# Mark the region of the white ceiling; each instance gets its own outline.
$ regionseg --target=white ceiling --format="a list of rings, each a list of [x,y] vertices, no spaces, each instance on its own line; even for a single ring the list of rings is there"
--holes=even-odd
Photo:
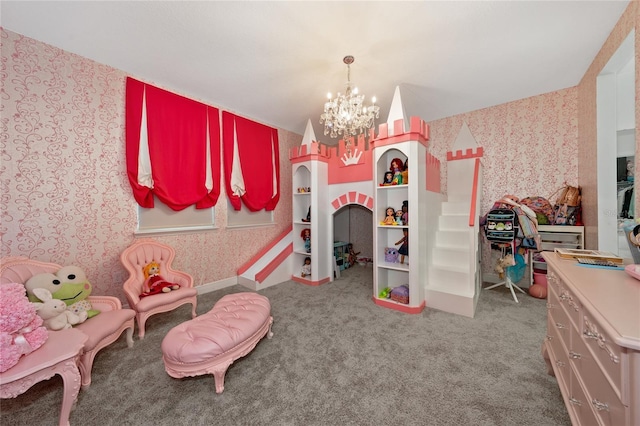
[[[347,76],[342,57],[354,54],[355,62],[351,67],[351,81],[368,97],[375,95],[381,108],[380,122],[385,122],[396,85],[400,85],[407,112],[429,121],[577,85],[630,1],[415,1],[411,2],[267,1],[254,2],[192,1],[1,1],[0,20],[2,27],[124,71],[134,77],[274,126],[302,134],[310,118],[318,140],[330,143],[318,121],[327,92],[343,91]]]

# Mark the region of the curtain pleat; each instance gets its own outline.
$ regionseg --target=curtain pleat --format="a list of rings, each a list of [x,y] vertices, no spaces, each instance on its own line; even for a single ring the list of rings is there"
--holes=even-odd
[[[275,209],[280,197],[279,184],[280,180],[279,167],[279,148],[277,130],[264,125],[224,111],[223,115],[223,138],[225,181],[227,193],[231,204],[235,210],[241,210],[241,202],[251,211],[265,210],[269,211]]]
[[[128,78],[127,83],[126,109],[127,171],[136,201],[143,207],[149,208],[153,207],[153,195],[172,209],[178,211],[195,204],[197,208],[210,208],[216,204],[220,190],[220,158],[219,113],[217,109],[141,82]],[[139,170],[141,144],[148,144],[148,152],[151,171],[151,179],[144,179]],[[144,137],[146,127],[147,142],[141,138],[141,133]],[[141,122],[144,116],[146,111],[146,123]]]

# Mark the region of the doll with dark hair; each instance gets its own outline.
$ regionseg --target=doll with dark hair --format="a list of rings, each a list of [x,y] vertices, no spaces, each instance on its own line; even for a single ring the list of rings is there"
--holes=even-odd
[[[408,200],[404,200],[402,204],[402,215],[401,217],[403,225],[408,225]]]
[[[388,207],[385,211],[385,217],[384,219],[381,223],[381,225],[396,225],[395,216],[395,209],[392,207]]]
[[[409,252],[408,246],[409,240],[408,230],[407,228],[403,228],[403,236],[399,241],[394,244],[396,245],[400,244],[402,245],[398,248],[398,252],[400,255],[400,263],[404,265],[405,256],[408,256]]]
[[[394,173],[390,171],[386,171],[388,172],[385,172],[383,182],[379,185],[382,186],[388,186],[392,185],[393,181]]]
[[[311,276],[311,258],[309,257],[305,257],[303,267],[302,265],[301,273],[301,277],[306,277]]]

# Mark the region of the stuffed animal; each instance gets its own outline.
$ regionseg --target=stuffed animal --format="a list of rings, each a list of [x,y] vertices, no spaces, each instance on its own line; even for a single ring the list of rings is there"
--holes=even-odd
[[[509,254],[508,253],[505,257],[498,259],[497,263],[495,267],[495,271],[499,274],[500,279],[503,279],[506,268],[510,267],[515,265],[515,261],[513,255]]]
[[[71,328],[74,325],[81,323],[87,319],[87,312],[84,311],[79,315],[67,310],[67,306],[64,301],[58,299],[54,299],[50,291],[43,288],[37,288],[33,290],[35,294],[42,302],[32,302],[38,315],[43,319],[43,323],[46,328],[53,331]]]
[[[384,256],[385,262],[390,263],[397,263],[399,255],[398,250],[394,247],[388,247],[384,249]]]
[[[93,308],[88,298],[92,290],[92,286],[88,280],[83,270],[76,266],[66,266],[57,271],[56,274],[48,273],[37,274],[28,280],[25,284],[29,298],[32,302],[39,302],[40,300],[34,293],[35,288],[42,288],[46,289],[51,293],[53,298],[61,300],[67,305],[67,310],[82,318],[90,318],[100,313],[100,311]],[[86,311],[86,316],[81,314]]]
[[[0,284],[0,372],[4,372],[17,364],[21,357],[34,351],[43,345],[49,336],[46,328],[42,326],[43,321],[36,313],[35,309],[28,299],[23,285],[16,283]]]
[[[140,297],[145,297],[151,295],[162,293],[166,293],[180,288],[179,284],[170,282],[164,279],[160,274],[160,266],[156,261],[152,261],[143,268],[145,279],[143,286],[143,291],[140,295]]]

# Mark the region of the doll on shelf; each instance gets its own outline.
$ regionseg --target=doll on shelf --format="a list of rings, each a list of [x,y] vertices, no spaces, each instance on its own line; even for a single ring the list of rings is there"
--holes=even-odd
[[[306,277],[311,276],[311,258],[309,257],[305,257],[304,262],[301,269],[301,277]]]
[[[396,225],[395,216],[395,209],[392,207],[388,207],[385,211],[385,215],[386,215],[384,219],[381,223],[381,225]]]
[[[403,184],[403,178],[402,173],[404,169],[404,162],[399,158],[394,158],[391,162],[390,166],[390,170],[393,174],[392,185],[399,185]]]
[[[302,230],[301,235],[302,240],[303,238],[305,250],[308,254],[309,253],[311,252],[311,248],[310,235],[311,233],[309,228],[306,228]]]
[[[400,255],[400,263],[404,265],[405,256],[409,256],[409,251],[408,247],[409,239],[408,230],[407,228],[403,228],[403,236],[399,241],[394,244],[397,245],[401,244],[402,245],[398,248],[398,252]]]
[[[408,200],[404,200],[402,204],[402,215],[401,217],[403,225],[408,225]]]
[[[403,180],[403,184],[407,184],[409,183],[408,176],[408,159],[407,159],[404,164],[403,169],[401,173]]]
[[[402,210],[397,210],[395,214],[395,218],[396,224],[402,226],[403,224],[402,216],[403,214]]]
[[[386,171],[388,172],[385,172],[383,182],[379,185],[382,186],[389,186],[393,184],[393,181],[394,173],[390,171]]]

